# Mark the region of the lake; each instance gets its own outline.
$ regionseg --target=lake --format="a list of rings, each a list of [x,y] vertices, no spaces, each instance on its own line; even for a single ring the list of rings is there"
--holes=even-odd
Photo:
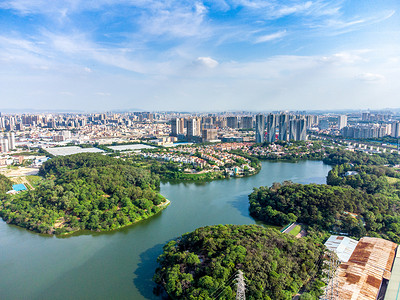
[[[214,181],[209,183],[166,183],[161,185],[161,193],[172,202],[164,211],[149,219],[116,231],[104,233],[85,232],[61,238],[40,235],[0,221],[0,299],[161,299],[152,294],[154,285],[151,279],[157,266],[156,259],[162,252],[162,246],[168,241],[202,226],[220,224],[255,224],[248,211],[249,206],[247,197],[254,187],[269,186],[274,182],[289,180],[300,183],[325,183],[327,174],[331,167],[319,161],[302,161],[297,163],[271,162],[263,161],[260,173],[250,177]]]

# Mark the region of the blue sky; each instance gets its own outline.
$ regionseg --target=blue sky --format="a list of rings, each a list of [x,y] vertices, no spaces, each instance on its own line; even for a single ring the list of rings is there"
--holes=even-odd
[[[332,1],[322,0],[306,1],[216,0],[212,1],[142,0],[65,0],[1,0],[0,5],[0,108],[69,109],[91,111],[123,109],[206,111],[237,110],[318,109],[357,109],[399,107],[400,83],[400,19],[399,15],[400,1],[388,0],[347,1],[343,0]]]

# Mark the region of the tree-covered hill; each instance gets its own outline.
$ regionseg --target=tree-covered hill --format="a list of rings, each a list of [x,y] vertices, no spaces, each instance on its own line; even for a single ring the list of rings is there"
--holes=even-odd
[[[12,181],[5,176],[1,174],[0,175],[0,195],[3,194],[12,189],[12,185],[13,185]]]
[[[370,194],[362,190],[349,187],[311,184],[306,185],[290,183],[282,184],[274,184],[271,188],[265,187],[255,188],[253,192],[249,195],[251,216],[270,224],[284,225],[297,220],[318,230],[342,233],[347,233],[355,237],[361,237],[366,235],[379,236],[399,243],[400,205],[398,200],[379,193],[375,194]]]
[[[133,167],[120,160],[98,154],[78,154],[69,156],[53,158],[44,164],[39,173],[45,178],[36,189],[3,199],[0,205],[0,215],[6,221],[41,233],[56,234],[86,229],[91,230],[106,230],[115,229],[149,217],[162,209],[162,204],[167,200],[158,193],[159,185],[159,178],[148,171]]]
[[[234,276],[239,269],[243,271],[246,283],[246,299],[291,299],[307,281],[312,287],[311,300],[320,294],[318,286],[324,285],[318,280],[309,280],[318,274],[323,250],[321,245],[317,245],[307,239],[297,239],[289,235],[283,234],[273,229],[268,229],[255,225],[218,225],[199,228],[194,231],[168,243],[164,247],[164,252],[158,259],[160,266],[156,271],[154,279],[158,284],[162,285],[170,296],[174,299],[216,299],[217,294],[219,299],[235,299],[236,291],[234,283]]]
[[[400,155],[393,153],[381,153],[371,154],[357,151],[355,152],[345,150],[337,149],[333,149],[329,151],[329,155],[323,159],[324,163],[332,165],[338,165],[342,164],[349,163],[360,165],[395,165],[400,164]]]

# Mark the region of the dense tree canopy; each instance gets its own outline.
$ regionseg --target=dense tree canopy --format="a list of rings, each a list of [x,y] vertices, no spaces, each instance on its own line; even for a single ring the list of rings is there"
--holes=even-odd
[[[323,250],[321,245],[317,245],[307,239],[297,239],[289,235],[282,234],[274,229],[268,229],[255,225],[218,225],[199,228],[193,232],[184,235],[177,240],[173,240],[164,246],[164,252],[158,259],[160,266],[157,270],[154,278],[157,283],[163,286],[169,295],[174,299],[216,299],[217,294],[219,299],[235,299],[236,289],[233,283],[234,276],[239,269],[243,271],[247,287],[246,292],[246,299],[291,299],[307,281],[317,285],[313,291],[315,297],[319,294],[318,280],[309,280],[315,277],[319,270]]]
[[[12,189],[12,185],[13,185],[12,181],[5,176],[1,174],[0,175],[0,194],[3,194]]]
[[[64,233],[83,229],[96,230],[108,230],[118,228],[148,217],[161,210],[160,204],[166,200],[158,193],[159,185],[159,178],[146,170],[133,167],[120,160],[98,154],[78,154],[69,156],[53,158],[44,164],[39,173],[45,178],[35,190],[21,193],[12,198],[4,199],[0,205],[0,216],[8,222],[42,233]]]
[[[284,225],[297,220],[307,225],[312,226],[320,230],[327,230],[339,233],[347,233],[355,237],[361,237],[367,234],[373,236],[381,236],[399,243],[400,206],[398,198],[388,197],[380,193],[371,194],[359,189],[349,187],[322,185],[310,184],[306,185],[287,183],[282,185],[274,184],[271,188],[265,187],[256,188],[249,196],[250,204],[250,213],[254,217],[270,224]]]
[[[335,149],[331,149],[329,155],[323,159],[324,162],[331,165],[338,165],[342,164],[349,163],[360,165],[395,165],[400,164],[400,155],[393,153],[381,153],[371,154],[358,151],[354,152],[346,150]]]
[[[388,177],[395,178],[400,178],[400,173],[392,168],[384,166],[366,165],[360,165],[345,164],[334,166],[329,172],[327,178],[327,184],[335,186],[349,186],[361,189],[371,194],[378,193],[383,193],[390,188],[389,184]]]

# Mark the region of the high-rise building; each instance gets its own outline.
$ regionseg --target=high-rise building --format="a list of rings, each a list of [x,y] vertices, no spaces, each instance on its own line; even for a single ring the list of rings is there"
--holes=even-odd
[[[398,121],[394,121],[396,122],[391,123],[391,136],[394,137],[400,137],[400,122]]]
[[[362,115],[362,121],[370,121],[370,116],[371,116],[370,112],[363,112]]]
[[[307,115],[306,118],[306,125],[307,129],[313,128],[312,127],[314,124],[314,116],[312,115]]]
[[[171,120],[171,136],[176,136],[184,134],[184,119],[182,118],[175,118]]]
[[[208,117],[203,117],[202,120],[202,124],[207,124],[211,125],[214,124],[214,117],[210,116],[206,116]]]
[[[267,132],[267,138],[266,138],[268,142],[275,142],[276,136],[277,118],[278,117],[274,114],[269,114],[267,117],[267,124],[266,128]]]
[[[289,125],[290,115],[286,114],[281,114],[279,117],[279,132],[278,139],[284,141],[288,141],[289,137],[288,138],[288,133]]]
[[[247,129],[252,129],[253,127],[253,117],[249,116],[243,116],[242,118],[241,116],[240,128]]]
[[[214,120],[214,125],[215,125],[220,128],[224,128],[227,127],[227,122],[226,117],[215,117],[218,118]]]
[[[340,130],[345,127],[347,126],[347,116],[345,115],[342,115],[338,116],[338,129]]]
[[[217,139],[217,129],[213,128],[206,128],[202,130],[202,141],[205,142],[212,141]]]
[[[297,129],[296,140],[303,141],[305,141],[307,138],[306,124],[306,120],[303,118],[301,118],[297,120]]]
[[[189,140],[193,140],[194,137],[198,137],[201,136],[201,119],[196,117],[195,117],[187,120],[187,139]]]
[[[1,151],[2,153],[6,153],[9,152],[9,144],[8,139],[2,136],[1,138],[0,136],[0,143]]]
[[[10,150],[14,150],[16,148],[15,145],[15,133],[13,132],[8,132],[7,135],[8,145]]]
[[[302,140],[306,140],[307,135],[306,134],[306,119],[302,118],[297,118],[289,121],[289,140],[300,141]]]
[[[264,141],[265,122],[265,116],[261,114],[257,115],[256,116],[256,132],[255,137],[256,143],[263,143]]]
[[[235,129],[238,128],[238,117],[236,116],[232,116],[234,117],[229,117],[225,118],[227,119],[227,127]]]
[[[326,119],[321,119],[319,122],[318,126],[320,130],[325,130],[329,129],[329,121]]]
[[[365,125],[348,126],[344,127],[341,131],[341,133],[344,137],[355,138],[362,138],[360,139],[369,138],[378,138],[386,136],[388,131],[388,126],[386,125],[372,124],[363,124]]]

